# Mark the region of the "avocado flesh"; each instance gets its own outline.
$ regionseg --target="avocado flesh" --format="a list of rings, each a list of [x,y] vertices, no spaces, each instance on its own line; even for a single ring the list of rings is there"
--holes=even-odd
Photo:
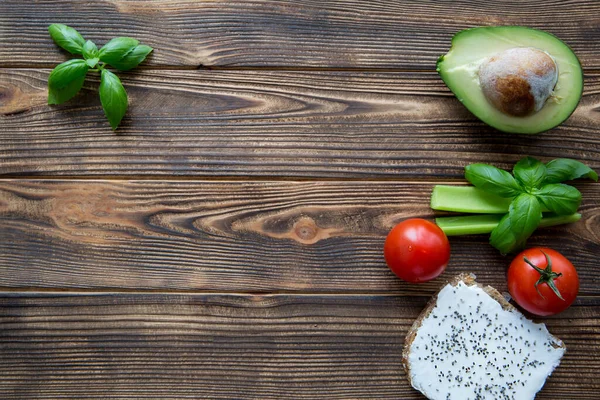
[[[579,60],[568,46],[553,35],[542,31],[516,26],[506,26],[502,27],[483,27],[464,30],[453,36],[451,50],[437,61],[437,70],[443,80],[461,102],[477,117],[491,126],[504,132],[534,134],[548,130],[560,124],[571,115],[580,100],[583,88],[583,75]],[[480,65],[489,57],[501,52],[516,47],[531,47],[544,51],[553,58],[558,67],[558,80],[552,95],[546,102],[540,111],[524,117],[517,117],[506,114],[496,108],[489,102],[481,90],[478,73]]]

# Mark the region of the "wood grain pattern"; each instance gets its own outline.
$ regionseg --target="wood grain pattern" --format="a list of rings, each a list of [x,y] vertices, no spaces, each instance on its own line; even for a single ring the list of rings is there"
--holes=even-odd
[[[486,236],[452,238],[453,257],[444,277],[422,285],[408,285],[394,277],[381,258],[385,234],[399,219],[434,216],[428,206],[432,185],[459,181],[468,162],[490,162],[506,169],[526,154],[544,159],[571,156],[600,171],[600,3],[588,0],[491,2],[420,0],[397,1],[133,0],[41,0],[33,2],[2,0],[0,4],[0,265],[0,399],[177,399],[190,398],[423,399],[408,384],[401,366],[402,343],[407,330],[442,281],[460,272],[475,271],[479,281],[505,291],[504,272],[508,261],[487,244]],[[436,58],[448,50],[453,33],[468,26],[525,24],[552,32],[572,46],[586,70],[584,97],[574,115],[563,126],[538,136],[505,135],[491,129],[466,112],[434,72]],[[564,340],[569,351],[537,399],[598,399],[600,359],[600,191],[591,183],[576,183],[583,193],[582,222],[537,232],[529,244],[556,247],[577,265],[582,284],[577,304],[558,316],[544,319],[552,333]],[[98,79],[89,78],[81,95],[61,107],[46,106],[48,69],[70,57],[50,40],[46,26],[56,22],[67,23],[101,45],[114,36],[132,36],[156,49],[137,71],[120,74],[130,96],[130,109],[117,135],[108,128],[97,95]]]
[[[45,66],[62,62],[65,58],[48,36],[47,25],[58,22],[68,23],[101,45],[115,36],[132,36],[157,49],[148,64],[155,66],[282,66],[294,68],[316,67],[359,68],[392,68],[434,70],[436,58],[448,50],[451,37],[461,29],[483,25],[523,25],[550,31],[572,46],[586,69],[600,69],[600,33],[596,16],[600,14],[600,4],[596,1],[547,1],[541,5],[539,1],[529,0],[503,3],[444,0],[377,1],[337,0],[329,1],[307,0],[295,1],[237,0],[221,1],[169,0],[151,1],[101,0],[83,3],[76,0],[46,0],[31,2],[16,0],[2,0],[0,8],[0,66]]]
[[[542,158],[569,157],[580,160],[600,170],[600,75],[587,75],[584,98],[573,116],[558,128],[536,136],[502,134],[478,121],[454,98],[435,73],[212,71],[152,71],[123,75],[132,104],[117,135],[110,131],[96,93],[97,82],[88,81],[82,94],[64,105],[52,108],[45,104],[47,71],[19,70],[0,70],[0,174],[4,176],[187,176],[202,177],[206,176],[363,178],[386,177],[417,179],[436,177],[462,178],[464,165],[474,162],[489,162],[508,169],[525,154]]]
[[[434,183],[386,182],[274,182],[118,181],[49,181],[7,180],[0,183],[0,286],[5,288],[88,289],[149,289],[260,292],[272,291],[366,293],[371,292],[431,294],[439,286],[439,280],[416,286],[404,283],[393,276],[386,266],[382,254],[383,242],[388,231],[400,220],[410,217],[433,217],[428,201]],[[581,280],[581,294],[600,294],[600,271],[597,266],[597,257],[600,252],[600,193],[595,184],[577,183],[583,194],[582,220],[575,224],[541,230],[528,243],[556,247],[577,266]],[[504,272],[509,260],[488,245],[486,236],[452,238],[453,254],[447,275],[474,271],[481,282],[505,290]]]
[[[338,296],[248,296],[107,294],[103,295],[8,295],[0,296],[0,349],[0,396],[4,399],[82,399],[111,397],[124,399],[241,398],[279,399],[284,398],[356,399],[361,398],[394,399],[423,399],[408,384],[401,365],[401,352],[405,334],[427,301],[426,297]],[[600,308],[597,298],[582,298],[560,318],[545,319],[548,329],[564,341],[569,350],[536,399],[595,399],[600,386],[596,372],[600,366]]]

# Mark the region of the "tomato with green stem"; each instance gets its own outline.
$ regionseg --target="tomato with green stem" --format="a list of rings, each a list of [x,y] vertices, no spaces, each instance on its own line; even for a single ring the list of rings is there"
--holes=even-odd
[[[575,268],[569,260],[557,251],[547,248],[532,248],[519,253],[511,263],[508,270],[508,289],[512,297],[518,305],[533,314],[541,316],[553,315],[562,312],[572,304],[577,296],[579,288],[579,279]]]

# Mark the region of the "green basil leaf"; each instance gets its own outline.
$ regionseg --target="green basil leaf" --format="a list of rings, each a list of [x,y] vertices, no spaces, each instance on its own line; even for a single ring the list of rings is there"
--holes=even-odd
[[[99,60],[98,58],[90,58],[85,60],[86,64],[91,68],[93,68],[98,64]]]
[[[135,39],[126,37],[119,37],[111,40],[102,47],[99,52],[99,56],[100,60],[112,66],[117,63],[122,59],[130,52],[138,46],[139,41]]]
[[[90,68],[94,68],[97,64],[99,61],[98,55],[99,53],[97,46],[91,41],[89,40],[84,44],[83,49],[83,55],[86,60],[86,62]]]
[[[490,244],[498,250],[499,250],[501,254],[505,255],[512,251],[516,246],[517,242],[517,238],[513,233],[511,229],[509,216],[508,212],[500,221],[498,225],[492,230],[490,237]]]
[[[85,59],[89,59],[98,58],[98,56],[99,52],[97,47],[94,42],[93,42],[89,40],[84,44],[82,53]]]
[[[598,181],[598,174],[586,165],[578,161],[564,158],[560,158],[551,161],[546,164],[547,174],[545,181],[545,183],[559,183],[568,180],[572,180],[582,178],[588,178],[595,181]]]
[[[51,36],[55,43],[62,48],[66,50],[72,54],[82,54],[84,43],[85,45],[85,40],[78,31],[66,25],[62,24],[51,24],[48,29]]]
[[[571,186],[563,184],[547,184],[534,192],[536,197],[544,207],[558,215],[569,215],[575,213],[579,207],[582,199],[581,193],[575,188]]]
[[[122,58],[118,60],[114,60],[108,64],[120,70],[126,71],[134,68],[140,64],[147,56],[153,49],[151,47],[144,45],[138,45],[129,52],[125,54]]]
[[[61,104],[75,96],[79,91],[83,85],[86,74],[89,68],[85,61],[81,59],[73,59],[59,65],[51,72],[48,81],[48,104]]]
[[[523,189],[517,182],[509,172],[495,167],[491,165],[477,163],[479,164],[471,164],[465,167],[465,178],[476,187],[487,192],[489,192],[502,197],[509,198],[514,197],[523,192]]]
[[[516,250],[521,247],[524,247],[526,241],[537,228],[542,218],[541,205],[535,196],[527,193],[523,193],[515,198],[509,207],[509,212],[510,228],[516,239],[516,247],[512,250]]]
[[[106,116],[113,130],[116,130],[126,112],[128,105],[128,101],[127,94],[119,78],[113,73],[103,68],[101,75],[101,81],[99,89],[100,99]]]
[[[524,187],[529,190],[540,187],[546,177],[546,167],[543,163],[536,159],[531,157],[526,157],[522,159],[514,166],[513,171],[514,176],[519,183]]]

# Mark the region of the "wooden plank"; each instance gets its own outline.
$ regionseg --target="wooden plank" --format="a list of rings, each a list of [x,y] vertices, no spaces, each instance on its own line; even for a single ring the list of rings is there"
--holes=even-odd
[[[152,71],[123,75],[132,105],[117,135],[110,130],[97,97],[97,81],[89,80],[83,93],[65,105],[52,107],[46,105],[46,85],[48,70],[0,70],[0,174],[4,176],[195,176],[241,176],[323,178],[365,178],[382,177],[427,179],[433,177],[462,178],[464,165],[474,162],[489,162],[508,169],[525,154],[544,158],[567,157],[579,159],[600,170],[600,75],[586,75],[585,95],[573,116],[561,127],[536,136],[502,134],[488,127],[473,117],[447,89],[435,73],[212,71]]]
[[[49,0],[26,2],[19,0],[3,0],[0,5],[0,66],[45,66],[62,62],[65,58],[49,38],[47,25],[58,22],[70,24],[85,36],[101,45],[115,36],[132,36],[157,49],[148,64],[155,66],[254,66],[303,68],[309,67],[364,68],[392,68],[434,70],[436,58],[447,51],[453,34],[462,29],[482,25],[523,25],[548,30],[571,45],[587,69],[600,69],[600,32],[597,28],[600,3],[588,0],[545,2],[542,7],[538,1],[521,1],[508,4],[446,0],[377,1],[339,0],[325,2],[316,0],[290,1],[253,0],[249,1],[168,0],[152,1],[100,0],[92,2]]]
[[[409,217],[433,217],[428,201],[434,183],[384,182],[254,182],[176,181],[54,181],[6,180],[0,183],[0,287],[16,289],[30,288],[107,290],[116,289],[187,290],[256,292],[272,291],[358,293],[370,292],[430,294],[438,288],[439,280],[419,285],[404,284],[388,270],[383,259],[382,249],[385,236],[395,223]],[[583,193],[582,220],[575,224],[541,230],[530,240],[530,244],[557,248],[576,265],[581,279],[581,294],[600,294],[600,270],[596,264],[600,250],[600,192],[595,184],[577,184]],[[452,257],[446,276],[467,272],[475,272],[481,282],[505,290],[505,269],[510,261],[487,244],[488,238],[483,235],[469,238],[452,238]]]
[[[417,399],[423,398],[409,386],[401,365],[401,352],[405,334],[427,301],[425,297],[340,296],[259,296],[110,294],[102,295],[42,295],[0,296],[0,376],[0,396],[4,399],[84,399],[101,397],[159,399],[203,398],[224,399],[255,398],[266,399],[297,398],[346,399],[350,398]],[[600,386],[596,372],[600,366],[600,304],[597,298],[582,298],[559,318],[544,319],[549,330],[565,342],[568,351],[537,399],[595,399]]]

